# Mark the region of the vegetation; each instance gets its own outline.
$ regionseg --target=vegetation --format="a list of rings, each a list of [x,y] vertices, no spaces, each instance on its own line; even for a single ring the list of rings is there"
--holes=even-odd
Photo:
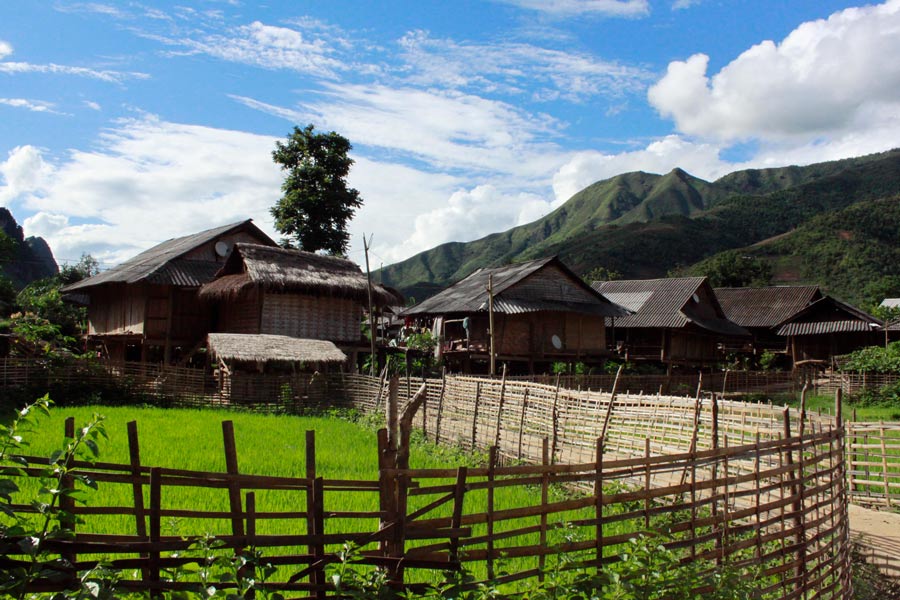
[[[877,346],[866,347],[853,352],[847,356],[842,366],[842,370],[849,372],[866,373],[891,373],[900,374],[900,342],[892,342],[885,347]]]
[[[764,260],[744,253],[738,250],[729,250],[704,261],[691,269],[695,272],[701,273],[709,278],[710,284],[714,287],[757,287],[770,285],[772,281],[772,266]]]
[[[346,253],[350,236],[346,229],[347,223],[362,204],[358,191],[347,186],[347,176],[354,161],[347,156],[352,147],[348,140],[335,132],[315,133],[313,124],[301,129],[296,126],[284,143],[278,141],[272,158],[287,173],[282,187],[283,195],[271,210],[277,231],[286,236],[287,245],[297,242],[300,249],[311,252],[323,250],[331,254],[340,255]]]

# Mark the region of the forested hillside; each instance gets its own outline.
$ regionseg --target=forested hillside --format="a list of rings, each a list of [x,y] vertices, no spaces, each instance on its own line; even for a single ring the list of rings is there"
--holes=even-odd
[[[557,254],[579,274],[601,266],[630,278],[661,277],[674,269],[696,272],[704,267],[695,264],[722,251],[747,247],[800,228],[814,219],[861,203],[859,210],[875,209],[874,200],[883,199],[886,205],[896,204],[900,188],[900,149],[886,153],[807,166],[733,172],[710,184],[677,169],[664,176],[642,173],[629,173],[595,183],[578,193],[557,210],[538,221],[467,243],[444,244],[382,270],[383,281],[420,299],[481,267]],[[817,270],[811,257],[818,255],[815,244],[795,253],[787,248],[791,235],[767,246],[766,252],[787,252],[771,259],[778,264],[777,279],[815,282],[842,292],[851,300],[859,297],[848,293],[859,285],[838,280],[835,273]],[[870,278],[881,275],[877,265],[853,270]],[[893,247],[900,245],[895,236]]]

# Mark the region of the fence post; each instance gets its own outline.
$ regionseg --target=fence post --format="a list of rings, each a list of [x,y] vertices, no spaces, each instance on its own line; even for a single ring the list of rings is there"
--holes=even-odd
[[[518,441],[518,451],[517,456],[518,460],[523,460],[523,440],[525,425],[525,421],[528,402],[528,396],[529,388],[526,387],[523,394],[521,414],[520,417]]]
[[[135,513],[136,529],[136,534],[143,539],[147,538],[146,516],[142,486],[140,452],[137,425],[137,421],[131,421],[127,423],[128,444],[132,477],[132,489]],[[147,579],[147,570],[145,567],[142,571],[143,578]],[[143,553],[142,557],[148,556]]]
[[[556,457],[558,449],[559,421],[559,416],[558,405],[560,386],[560,375],[557,374],[556,386],[552,406],[552,412],[551,416],[552,420],[552,447],[550,455],[551,464],[556,464]]]
[[[620,365],[618,369],[613,384],[609,404],[608,404],[603,423],[600,436],[603,442],[604,448],[606,443],[606,435],[613,408],[613,405],[616,398],[619,379],[623,369],[624,365]]]
[[[317,511],[322,507],[317,507],[318,498],[315,483],[317,479],[315,430],[306,430],[305,435],[305,464],[306,494],[307,532],[308,536],[320,536],[324,533],[319,528],[319,521],[317,517]],[[316,598],[324,598],[324,589],[325,579],[323,569],[313,569],[310,573],[310,583],[316,587]],[[313,556],[313,564],[318,560],[322,552],[320,543],[311,539],[308,548],[309,554]]]
[[[493,541],[494,527],[494,488],[495,470],[497,458],[497,446],[492,446],[489,450],[489,458],[487,480],[487,508],[486,517],[487,551],[487,576],[490,581],[494,578],[494,545]],[[505,364],[504,366],[504,378],[505,376]]]
[[[603,497],[603,439],[598,437],[596,440],[595,461],[595,479],[594,492],[595,496],[596,540],[596,566],[598,575],[602,567],[603,549],[603,519],[602,515]]]
[[[791,493],[794,498],[792,506],[794,525],[796,530],[795,541],[797,548],[797,560],[798,564],[795,570],[795,576],[797,580],[797,589],[801,595],[805,593],[805,540],[803,518],[802,470],[803,466],[803,446],[802,437],[799,437],[799,474],[794,468],[793,452],[788,444],[786,448],[786,463],[788,467],[788,477],[791,483]],[[783,412],[784,434],[784,439],[788,441],[791,437],[791,428],[789,407],[785,407]]]
[[[474,403],[471,438],[471,450],[476,450],[477,432],[477,422],[480,403],[481,395],[481,383],[479,380],[476,384],[476,394]]]
[[[162,591],[160,587],[160,551],[158,547],[161,534],[161,470],[157,467],[152,467],[150,474],[150,516],[149,521],[151,550],[149,554],[149,570],[150,594],[152,598],[158,598],[162,596]]]
[[[498,405],[495,434],[494,446],[499,447],[501,439],[501,431],[503,410],[504,406],[507,369],[506,362],[503,365],[499,400]]]
[[[440,443],[441,421],[443,412],[443,408],[446,386],[446,367],[442,367],[441,380],[441,387],[438,402],[435,435],[435,442],[439,444]]]
[[[66,515],[60,517],[60,525],[62,529],[70,531],[73,537],[75,536],[76,525],[77,521],[73,513],[75,504],[72,498],[66,494],[61,494],[59,502],[59,507]],[[75,437],[75,422],[74,417],[69,417],[65,420],[64,429],[64,434],[68,444],[70,440],[74,441]],[[75,485],[75,479],[69,474],[63,476],[61,483],[62,489],[74,490]],[[72,565],[76,562],[76,553],[70,549],[62,553],[62,558],[66,560]],[[73,579],[75,575],[73,572]]]
[[[549,441],[547,437],[542,438],[542,449],[541,462],[542,466],[541,479],[541,507],[540,520],[539,541],[541,548],[547,548],[547,518],[546,507],[549,501],[549,466],[550,462],[549,451]],[[539,571],[538,580],[544,582],[544,572],[546,564],[546,555],[542,552],[539,556]]]

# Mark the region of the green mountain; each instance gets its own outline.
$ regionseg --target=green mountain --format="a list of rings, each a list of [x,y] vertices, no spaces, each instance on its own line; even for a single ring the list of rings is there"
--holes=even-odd
[[[572,197],[563,206],[534,222],[466,243],[447,243],[381,270],[382,280],[419,300],[485,266],[492,266],[555,254],[580,274],[598,266],[614,270],[629,278],[664,277],[672,269],[685,268],[725,250],[747,247],[795,230],[816,217],[854,205],[900,194],[900,149],[885,153],[807,166],[738,171],[709,183],[676,169],[665,175],[628,173],[592,184]]]

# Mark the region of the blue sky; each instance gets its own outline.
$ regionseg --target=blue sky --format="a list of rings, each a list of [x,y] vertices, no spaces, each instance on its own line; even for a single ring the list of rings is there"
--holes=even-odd
[[[351,183],[366,201],[351,225],[351,258],[362,263],[362,233],[374,234],[373,264],[389,264],[446,241],[466,241],[539,218],[589,183],[627,171],[667,172],[676,166],[709,180],[741,168],[816,162],[886,150],[900,143],[900,0],[868,5],[830,0],[419,0],[414,2],[187,0],[180,2],[95,2],[7,0],[0,4],[0,204],[9,207],[29,235],[45,236],[61,263],[91,252],[107,267],[163,240],[249,217],[275,236],[269,209],[280,195],[281,174],[271,160],[271,148],[297,124],[338,131],[354,143]]]

